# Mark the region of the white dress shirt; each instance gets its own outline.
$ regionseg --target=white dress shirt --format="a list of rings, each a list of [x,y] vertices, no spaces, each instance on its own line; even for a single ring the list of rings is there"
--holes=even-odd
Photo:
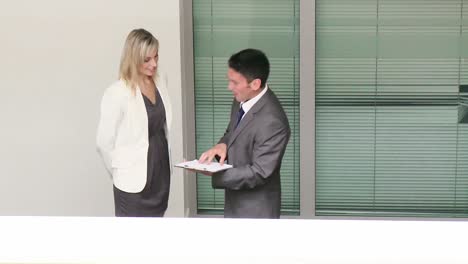
[[[241,102],[240,105],[242,108],[244,112],[244,115],[242,116],[242,120],[246,115],[247,113],[263,95],[267,92],[268,88],[268,85],[266,84],[262,91],[257,95],[249,100],[245,102]]]

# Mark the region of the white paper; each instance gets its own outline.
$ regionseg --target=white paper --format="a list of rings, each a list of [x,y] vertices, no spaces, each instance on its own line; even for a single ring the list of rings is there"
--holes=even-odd
[[[226,164],[220,165],[220,163],[216,162],[212,162],[208,164],[204,164],[199,162],[196,158],[195,160],[179,163],[174,166],[178,167],[196,170],[201,171],[216,172],[229,169],[232,168],[232,165]]]

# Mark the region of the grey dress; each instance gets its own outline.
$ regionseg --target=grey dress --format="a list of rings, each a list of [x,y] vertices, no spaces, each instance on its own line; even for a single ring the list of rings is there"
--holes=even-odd
[[[156,93],[156,101],[154,105],[147,97],[143,95],[148,117],[149,142],[147,172],[147,182],[143,190],[139,193],[128,193],[120,190],[114,187],[115,216],[155,217],[159,217],[163,216],[167,208],[170,184],[170,174],[168,146],[167,140],[164,128],[166,123],[166,116],[164,104],[158,90]]]

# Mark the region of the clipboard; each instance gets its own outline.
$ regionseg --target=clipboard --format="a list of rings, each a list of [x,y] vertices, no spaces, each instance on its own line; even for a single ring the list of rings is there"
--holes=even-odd
[[[233,166],[225,163],[226,164],[221,165],[220,163],[216,162],[212,162],[208,164],[204,164],[199,162],[196,158],[195,160],[183,162],[173,165],[176,167],[187,169],[197,170],[198,171],[217,172],[233,168]]]

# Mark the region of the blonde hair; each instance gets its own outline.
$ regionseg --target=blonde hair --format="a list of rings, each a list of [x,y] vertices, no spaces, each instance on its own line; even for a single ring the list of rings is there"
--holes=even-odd
[[[126,39],[122,54],[120,63],[119,78],[126,82],[127,85],[134,91],[138,84],[138,82],[141,76],[140,75],[139,68],[144,62],[145,57],[152,51],[158,51],[159,47],[159,42],[151,33],[144,29],[133,29],[129,34]]]

